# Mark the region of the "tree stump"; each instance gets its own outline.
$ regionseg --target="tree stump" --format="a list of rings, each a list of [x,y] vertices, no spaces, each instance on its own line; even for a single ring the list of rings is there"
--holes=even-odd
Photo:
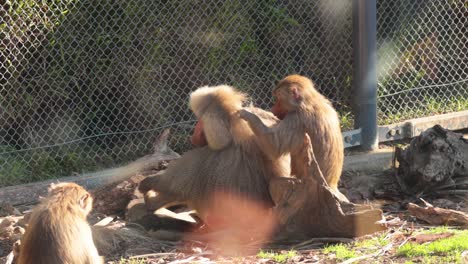
[[[378,209],[373,209],[366,206],[362,206],[346,202],[339,199],[329,187],[321,185],[312,179],[308,179],[300,180],[288,178],[274,180],[271,185],[273,199],[275,200],[276,205],[275,209],[280,225],[278,240],[301,240],[313,237],[342,237],[351,238],[386,230],[385,224],[379,223],[383,218],[382,211]],[[279,192],[273,190],[279,190]]]
[[[385,225],[380,222],[383,218],[382,211],[378,209],[373,209],[369,206],[353,204],[349,202],[345,196],[338,191],[330,188],[324,178],[317,162],[310,143],[310,138],[306,135],[308,143],[304,147],[304,157],[308,177],[302,179],[288,178],[275,178],[270,183],[270,193],[276,205],[274,209],[280,225],[278,240],[300,240],[312,237],[342,237],[351,238],[385,230]]]
[[[397,179],[403,191],[409,194],[419,194],[438,189],[449,188],[463,190],[468,190],[468,140],[464,139],[462,134],[452,132],[438,125],[433,127],[428,129],[412,140],[409,146],[405,149],[397,148],[395,155],[399,164],[397,172]]]

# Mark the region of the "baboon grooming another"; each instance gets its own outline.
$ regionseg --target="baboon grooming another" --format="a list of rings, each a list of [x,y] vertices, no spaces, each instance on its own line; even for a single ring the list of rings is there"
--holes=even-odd
[[[341,173],[343,161],[343,144],[337,114],[327,99],[316,91],[311,80],[305,77],[297,75],[291,75],[280,81],[273,91],[276,101],[272,111],[283,120],[277,124],[269,127],[265,125],[259,117],[245,109],[240,111],[240,117],[247,120],[265,150],[275,156],[290,152],[292,172],[300,179],[275,178],[270,181],[270,192],[275,202],[275,212],[279,219],[281,227],[280,236],[297,239],[320,236],[353,237],[384,230],[384,226],[378,223],[382,218],[382,210],[374,210],[368,206],[361,206],[350,203],[345,196],[338,191],[337,186]]]
[[[302,178],[304,172],[299,168],[303,167],[302,161],[296,153],[301,150],[304,143],[304,134],[307,134],[310,138],[316,158],[325,179],[331,188],[336,189],[341,175],[344,158],[344,149],[338,115],[329,101],[315,89],[313,82],[306,77],[298,75],[290,75],[280,81],[273,91],[276,102],[271,111],[282,121],[271,127],[266,126],[254,113],[251,113],[246,110],[242,110],[240,116],[247,121],[251,127],[257,134],[267,152],[277,156],[291,152],[292,171],[297,177]]]
[[[103,263],[103,258],[99,256],[98,252],[94,244],[91,229],[86,219],[92,208],[93,199],[89,193],[82,187],[74,183],[61,183],[57,184],[51,184],[48,195],[34,208],[25,233],[21,240],[21,246],[18,264],[39,264],[62,263],[85,264],[92,264]]]
[[[268,187],[270,178],[290,175],[290,169],[289,156],[278,156],[273,159],[268,157],[260,147],[256,137],[246,122],[239,117],[238,113],[246,99],[246,96],[233,88],[225,85],[211,87],[202,87],[193,92],[190,97],[190,107],[199,120],[192,137],[192,144],[203,146],[184,153],[179,159],[172,161],[167,169],[160,174],[143,180],[139,186],[139,190],[145,194],[147,206],[151,209],[156,209],[172,202],[185,202],[198,211],[201,218],[206,221],[207,207],[212,207],[212,196],[216,193],[232,194],[246,199],[250,202],[261,204],[263,208],[269,208],[273,206]],[[273,114],[257,108],[249,107],[248,109],[258,115],[268,125],[273,125],[279,121]],[[155,197],[149,197],[152,189],[159,194]]]

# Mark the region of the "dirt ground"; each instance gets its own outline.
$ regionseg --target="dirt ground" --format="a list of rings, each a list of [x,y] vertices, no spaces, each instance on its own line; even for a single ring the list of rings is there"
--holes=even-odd
[[[147,231],[138,224],[129,224],[125,221],[127,203],[135,198],[134,189],[143,177],[134,177],[127,181],[104,187],[94,191],[95,207],[89,220],[92,225],[104,219],[109,219],[108,227],[123,231],[127,229],[138,230],[136,235],[120,235],[113,249],[105,254],[107,263],[271,263],[407,263],[414,262],[427,263],[427,258],[419,257],[410,258],[397,254],[397,250],[409,242],[428,243],[449,236],[447,229],[433,235],[420,234],[424,230],[433,228],[411,215],[406,208],[408,203],[422,204],[420,199],[402,194],[395,179],[393,170],[371,175],[364,175],[356,173],[345,173],[341,179],[340,189],[352,202],[370,204],[383,210],[388,227],[387,231],[355,239],[337,238],[315,238],[308,241],[284,244],[266,244],[261,247],[262,254],[256,250],[252,251],[250,256],[222,256],[223,252],[216,248],[211,248],[195,239],[186,239],[172,241],[161,239],[161,231],[155,230]],[[23,217],[34,205],[25,205],[14,207],[3,204],[0,210],[0,264],[5,262],[14,242],[19,238],[25,223]],[[468,199],[466,194],[436,196],[428,194],[420,198],[438,207],[452,209],[468,213]],[[445,263],[444,258],[434,259],[434,263]],[[349,257],[339,255],[349,251],[354,252]],[[337,243],[338,247],[334,248],[329,245]],[[341,244],[345,245],[346,249],[340,248]]]

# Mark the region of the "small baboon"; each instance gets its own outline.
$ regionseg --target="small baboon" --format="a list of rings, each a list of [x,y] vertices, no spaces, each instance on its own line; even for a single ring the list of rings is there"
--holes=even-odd
[[[344,158],[344,149],[338,116],[331,103],[315,89],[313,82],[309,78],[298,75],[290,75],[280,81],[273,91],[276,101],[272,109],[273,113],[283,121],[270,127],[264,124],[260,118],[247,110],[242,110],[239,115],[247,121],[261,142],[262,148],[274,156],[279,156],[287,153],[291,153],[292,174],[296,174],[299,178],[304,177],[303,160],[297,152],[303,150],[305,133],[309,136],[320,168],[326,181],[331,188],[336,189],[341,175]]]
[[[268,188],[271,177],[290,176],[290,163],[288,155],[271,158],[261,149],[254,134],[245,121],[240,118],[238,113],[243,107],[246,96],[233,88],[225,85],[212,87],[202,87],[193,92],[190,97],[190,107],[199,120],[197,124],[191,141],[196,145],[202,146],[185,153],[177,160],[171,162],[168,168],[160,174],[143,180],[139,186],[139,190],[145,194],[148,209],[156,209],[174,201],[187,203],[197,211],[202,219],[206,220],[206,209],[214,193],[232,194],[261,204],[266,208],[272,208],[273,204]],[[258,116],[268,125],[273,125],[279,121],[273,114],[254,107],[247,107]],[[151,190],[156,191],[158,196],[150,198]]]
[[[35,207],[33,211],[24,235],[21,239],[21,246],[18,260],[18,264],[39,264],[62,263],[85,264],[91,264],[104,263],[103,258],[99,255],[94,243],[91,229],[86,219],[92,208],[93,199],[89,193],[82,187],[74,183],[60,183],[58,184],[51,184],[48,195]]]

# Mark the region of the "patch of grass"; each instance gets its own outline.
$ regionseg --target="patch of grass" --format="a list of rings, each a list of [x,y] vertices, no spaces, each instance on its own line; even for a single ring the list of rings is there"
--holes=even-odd
[[[14,184],[27,182],[31,180],[25,177],[29,174],[27,168],[27,163],[23,160],[15,156],[0,155],[0,187],[6,186]],[[10,151],[10,149],[3,148],[0,145],[0,152],[6,151]]]
[[[373,237],[368,239],[358,241],[354,243],[354,247],[359,248],[369,249],[376,248],[381,248],[389,244],[390,241],[385,238],[387,234],[388,233],[383,233],[377,237]]]
[[[451,254],[453,255],[445,256],[427,256],[422,259],[422,263],[429,264],[452,263],[455,264],[462,264],[461,257],[460,255]]]
[[[442,100],[439,98],[425,97],[421,104],[421,106],[417,108],[402,108],[392,114],[384,108],[379,110],[378,117],[378,125],[384,125],[396,123],[411,119],[428,116],[443,114],[453,112],[468,110],[468,99],[453,96]],[[351,130],[354,126],[354,114],[350,111],[340,111],[339,116],[342,131]]]
[[[439,98],[434,98],[426,97],[425,99],[427,107],[426,110],[432,114],[440,114],[449,112],[462,111],[468,109],[468,99],[466,98],[459,98],[454,96],[450,96],[452,97],[446,98],[449,100],[442,100]]]
[[[442,228],[433,228],[435,229],[424,231],[430,233],[443,233],[448,231],[454,233],[454,236],[448,238],[442,239],[427,243],[421,244],[411,243],[407,243],[397,250],[397,255],[401,256],[410,257],[416,257],[420,256],[425,257],[429,262],[435,256],[442,256],[446,259],[451,261],[444,263],[453,263],[453,261],[459,261],[456,259],[460,259],[461,254],[464,250],[468,250],[468,231],[466,230],[463,231],[459,230],[449,230]],[[440,261],[440,258],[437,258],[437,261]]]
[[[15,185],[56,178],[69,176],[99,170],[124,164],[129,161],[137,158],[143,156],[143,147],[137,148],[124,144],[111,148],[103,148],[96,145],[89,146],[83,145],[66,146],[58,148],[51,148],[42,150],[20,151],[8,146],[4,146],[0,145],[0,153],[0,187]],[[125,157],[119,153],[126,153]]]
[[[384,233],[377,237],[377,239],[378,245],[382,247],[387,246],[390,242],[386,237],[387,233]]]
[[[284,263],[285,262],[289,259],[297,255],[296,251],[291,250],[283,253],[270,252],[260,251],[257,255],[258,258],[267,259],[271,259],[276,262],[280,263]]]
[[[148,263],[145,261],[147,260],[143,258],[129,259],[125,259],[121,258],[118,262],[115,263],[118,264],[143,264]]]
[[[437,227],[436,227],[428,229],[422,231],[422,233],[427,234],[434,234],[447,233],[447,232],[451,233],[455,233],[456,234],[460,232],[460,230],[458,230],[451,228],[447,226],[439,226]]]
[[[0,187],[26,183],[67,176],[77,173],[81,173],[89,171],[93,171],[99,168],[105,167],[103,162],[99,162],[93,155],[88,156],[85,148],[72,151],[54,152],[56,151],[36,151],[33,153],[11,153],[0,156]],[[0,152],[3,150],[0,147]]]
[[[340,112],[339,115],[340,123],[342,131],[350,130],[353,129],[354,125],[354,115],[350,111],[348,112]]]
[[[340,260],[344,260],[356,257],[357,255],[355,251],[349,248],[347,247],[349,246],[340,243],[340,244],[326,246],[323,251],[324,254],[328,254],[333,253],[336,255],[336,259]]]
[[[461,97],[452,96],[444,99],[429,97],[425,97],[417,108],[408,108],[408,107],[399,109],[397,112],[391,113],[384,109],[386,108],[380,109],[379,113],[378,120],[379,125],[393,124],[399,122],[410,119],[429,116],[443,114],[452,112],[463,111],[468,109],[468,99]]]

